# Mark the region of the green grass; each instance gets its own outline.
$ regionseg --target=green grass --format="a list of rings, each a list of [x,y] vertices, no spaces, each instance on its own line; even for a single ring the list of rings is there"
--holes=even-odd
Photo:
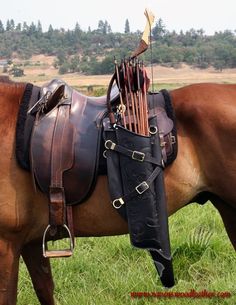
[[[157,292],[166,291],[161,285],[149,256],[145,251],[134,249],[130,245],[128,236],[93,238],[79,238],[77,242],[74,256],[69,259],[52,259],[52,266],[55,284],[55,297],[58,305],[123,305],[127,304],[136,305],[150,304],[171,305],[186,305],[190,303],[195,305],[236,304],[236,290],[235,286],[236,272],[236,254],[229,241],[218,213],[211,204],[207,203],[204,207],[193,204],[186,207],[170,217],[170,233],[176,281],[176,286],[168,291],[183,292],[188,292],[192,289],[199,291],[203,290],[220,292],[227,291],[231,292],[232,296],[226,299],[216,298],[207,299],[167,298],[158,299],[154,298],[130,298],[130,292]],[[39,304],[36,298],[24,264],[21,262],[18,295],[18,305],[35,305]]]
[[[162,89],[172,90],[178,88],[182,87],[188,84],[184,83],[154,83],[153,88],[154,86],[154,91],[158,91]],[[152,91],[153,87],[152,89],[152,83],[149,88],[149,91]]]

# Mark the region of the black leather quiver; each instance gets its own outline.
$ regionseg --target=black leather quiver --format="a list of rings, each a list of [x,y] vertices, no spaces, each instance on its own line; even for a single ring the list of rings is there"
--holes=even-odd
[[[109,188],[113,206],[128,222],[131,244],[136,247],[149,250],[163,285],[171,288],[174,284],[174,280],[168,228],[168,217],[166,207],[165,191],[163,177],[163,165],[159,138],[157,126],[156,117],[152,117],[149,121],[150,131],[150,136],[143,136],[130,131],[119,125],[111,125],[108,119],[104,119],[104,136],[106,152]]]

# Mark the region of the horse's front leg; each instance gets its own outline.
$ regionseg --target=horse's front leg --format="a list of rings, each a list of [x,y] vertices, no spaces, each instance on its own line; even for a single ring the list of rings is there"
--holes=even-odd
[[[20,248],[19,242],[3,238],[0,238],[0,305],[16,305],[17,293],[17,286],[19,266]]]
[[[221,216],[226,230],[229,238],[236,252],[236,208],[234,208],[229,204],[225,202],[218,197],[216,197],[212,199],[212,202],[214,205],[218,210]]]
[[[53,296],[54,286],[51,270],[50,262],[48,258],[44,258],[42,254],[42,242],[33,242],[35,243],[30,243],[24,246],[21,253],[30,275],[32,280],[33,286],[39,300],[40,304],[45,305],[53,305],[55,304]]]

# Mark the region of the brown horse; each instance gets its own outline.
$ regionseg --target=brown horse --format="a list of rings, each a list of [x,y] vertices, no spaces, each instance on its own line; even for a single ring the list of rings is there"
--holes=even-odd
[[[234,150],[236,146],[236,85],[204,84],[195,84],[171,91],[171,94],[177,120],[178,139],[179,151],[176,161],[165,170],[165,182],[169,216],[193,200],[202,203],[210,199],[222,216],[228,235],[236,250],[236,154]],[[53,305],[53,283],[49,260],[42,257],[41,241],[43,232],[48,222],[48,200],[41,192],[35,192],[32,183],[30,174],[19,167],[15,157],[15,132],[17,116],[21,99],[25,88],[25,84],[6,81],[0,83],[0,136],[1,140],[0,151],[0,254],[1,258],[0,271],[0,305],[16,305],[19,258],[22,255],[31,276],[34,287],[41,304]],[[124,234],[128,232],[127,224],[114,209],[110,203],[106,176],[99,176],[93,195],[85,202],[73,208],[75,236],[100,236]]]

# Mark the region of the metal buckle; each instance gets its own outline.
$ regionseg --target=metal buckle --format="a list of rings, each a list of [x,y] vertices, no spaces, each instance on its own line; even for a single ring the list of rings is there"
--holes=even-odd
[[[52,94],[50,93],[52,92],[48,91],[32,106],[27,112],[27,114],[32,114],[34,109],[36,108],[37,109],[41,107],[41,105],[45,104],[50,96]]]
[[[133,151],[132,154],[132,159],[135,160],[142,162],[144,161],[145,155],[144,153],[137,151]]]
[[[110,140],[107,140],[105,143],[105,148],[113,150],[115,149],[116,144]]]
[[[125,204],[124,200],[121,198],[117,198],[119,199],[115,199],[112,203],[112,204],[114,208],[118,209],[123,205]]]
[[[124,114],[126,110],[126,106],[123,104],[119,104],[118,109],[118,111],[122,114]]]
[[[171,143],[172,145],[176,143],[176,137],[172,135],[171,135],[170,139],[171,137]]]
[[[165,147],[167,142],[165,141],[164,134],[163,133],[159,133],[160,141],[160,147]]]
[[[140,193],[140,195],[143,194],[148,188],[149,190],[149,186],[146,181],[144,181],[137,186],[135,188],[139,195]]]
[[[151,125],[149,128],[149,132],[151,135],[155,135],[158,131],[158,130],[157,126]]]
[[[107,150],[104,150],[103,152],[103,156],[106,160],[107,158]]]
[[[47,226],[44,232],[43,237],[42,245],[43,255],[46,258],[51,258],[66,257],[70,257],[73,253],[74,245],[72,236],[70,231],[68,227],[65,224],[61,226],[63,227],[63,228],[67,234],[69,239],[69,247],[65,249],[53,250],[48,250],[46,238],[49,231],[52,226],[50,225]]]

